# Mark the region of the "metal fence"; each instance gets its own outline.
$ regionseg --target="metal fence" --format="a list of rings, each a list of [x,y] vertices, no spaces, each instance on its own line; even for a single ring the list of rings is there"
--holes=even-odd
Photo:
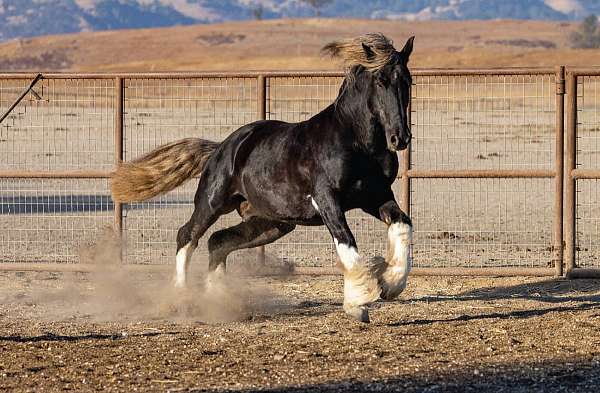
[[[270,72],[226,74],[46,74],[0,125],[0,262],[16,263],[77,263],[105,227],[115,227],[126,235],[125,264],[165,264],[173,262],[176,230],[190,217],[197,182],[193,181],[166,195],[143,203],[122,205],[112,203],[108,187],[110,171],[118,160],[129,160],[161,144],[191,135],[220,141],[239,126],[258,119],[304,120],[324,108],[335,99],[343,75],[337,72],[301,73]],[[563,202],[564,68],[545,69],[414,70],[411,109],[413,141],[409,151],[401,153],[401,170],[394,188],[398,200],[413,219],[415,230],[413,254],[416,273],[467,274],[563,274]],[[567,236],[578,224],[577,257],[581,266],[594,266],[594,253],[600,243],[595,241],[600,214],[593,201],[598,180],[587,180],[594,172],[567,171]],[[336,255],[325,227],[301,227],[266,249],[267,260],[292,262],[298,267],[332,268]],[[577,100],[567,100],[575,115],[569,117],[569,132],[578,130],[579,164],[593,168],[595,151],[594,127],[599,129],[596,84],[600,77],[569,72],[569,87],[574,77]],[[386,226],[356,210],[348,214],[350,225],[365,256],[385,253]],[[0,74],[0,112],[11,106],[36,75]],[[566,237],[566,259],[568,268],[575,267],[575,238]],[[232,257],[235,263],[258,257],[261,253],[238,252]],[[218,221],[213,231],[240,221],[231,214]],[[569,183],[587,176],[586,180],[577,180],[577,207],[569,192]],[[581,212],[571,229],[569,202]],[[207,254],[202,240],[196,264]],[[571,125],[576,116],[582,122]]]
[[[567,159],[566,196],[566,218],[565,237],[567,270],[574,276],[596,276],[600,274],[600,201],[598,195],[600,189],[600,69],[571,69],[567,74],[567,138],[566,155]]]

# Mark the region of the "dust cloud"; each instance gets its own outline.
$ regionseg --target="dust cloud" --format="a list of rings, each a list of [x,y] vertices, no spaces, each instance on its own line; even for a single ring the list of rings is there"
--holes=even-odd
[[[228,274],[224,277],[210,280],[205,276],[188,276],[188,287],[184,289],[175,289],[172,279],[173,266],[169,269],[151,272],[124,267],[119,261],[124,246],[111,231],[105,231],[96,244],[80,251],[81,263],[94,265],[90,273],[63,273],[55,276],[54,284],[43,288],[35,287],[22,294],[15,295],[13,301],[23,302],[38,309],[39,318],[55,321],[82,318],[92,321],[131,322],[135,321],[166,320],[176,322],[193,322],[215,323],[247,320],[262,314],[269,314],[287,308],[287,300],[273,293],[264,285],[259,284],[257,279],[237,274]],[[192,270],[206,270],[201,266],[192,266]]]

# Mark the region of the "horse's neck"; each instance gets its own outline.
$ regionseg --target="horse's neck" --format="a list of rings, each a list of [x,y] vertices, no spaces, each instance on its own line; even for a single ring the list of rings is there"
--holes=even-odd
[[[358,99],[349,96],[343,97],[337,99],[335,104],[332,105],[332,110],[331,115],[335,117],[344,131],[348,131],[352,134],[356,141],[355,146],[359,149],[370,154],[377,154],[386,149],[385,145],[381,143],[381,136],[377,134],[375,125],[373,121],[373,117],[367,108],[366,100],[362,97]]]

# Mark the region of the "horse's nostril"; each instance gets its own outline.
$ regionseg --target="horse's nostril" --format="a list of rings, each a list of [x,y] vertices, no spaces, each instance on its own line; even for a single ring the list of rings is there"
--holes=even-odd
[[[392,135],[390,139],[390,142],[395,146],[397,146],[398,145],[399,139],[396,135]]]

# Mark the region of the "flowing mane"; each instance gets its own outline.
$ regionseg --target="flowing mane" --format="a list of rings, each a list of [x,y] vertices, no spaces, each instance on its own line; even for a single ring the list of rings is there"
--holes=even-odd
[[[333,42],[324,46],[321,51],[323,53],[333,57],[342,59],[349,70],[355,66],[359,65],[371,72],[379,70],[387,64],[392,61],[397,52],[393,45],[393,42],[381,33],[368,33],[357,37]]]

